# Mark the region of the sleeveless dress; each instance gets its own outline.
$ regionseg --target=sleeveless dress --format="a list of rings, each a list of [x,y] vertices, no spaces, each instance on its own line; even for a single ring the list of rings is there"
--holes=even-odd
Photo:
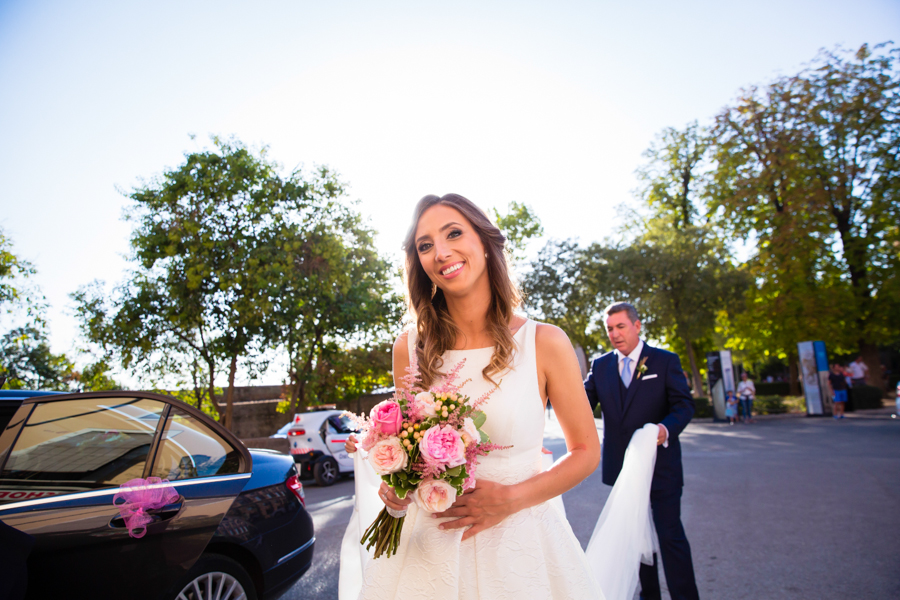
[[[585,555],[568,522],[551,501],[514,513],[497,525],[462,542],[463,529],[441,531],[437,525],[450,519],[438,519],[410,504],[396,555],[367,561],[360,599],[365,600],[514,600],[537,598],[561,600],[602,600],[603,595],[591,572]],[[496,450],[481,458],[475,473],[476,479],[514,485],[543,471],[542,445],[544,425],[543,403],[539,393],[535,348],[536,322],[529,320],[515,334],[516,349],[511,369],[493,378],[500,384],[483,406],[487,419],[484,429],[494,443],[512,447],[505,450]],[[493,348],[446,352],[442,370],[449,370],[465,358],[460,380],[472,379],[461,390],[471,398],[476,398],[495,387],[483,378],[482,370],[489,363]],[[411,329],[409,335],[410,353],[415,345],[415,331]]]

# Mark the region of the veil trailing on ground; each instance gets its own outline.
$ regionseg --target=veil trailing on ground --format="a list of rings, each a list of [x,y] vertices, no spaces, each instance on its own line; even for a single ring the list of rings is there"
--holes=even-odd
[[[362,588],[363,576],[368,561],[373,559],[374,548],[368,550],[361,542],[362,535],[376,518],[384,505],[378,496],[378,490],[382,480],[365,459],[366,452],[360,448],[352,454],[354,461],[354,482],[355,486],[354,509],[343,539],[341,547],[339,586],[339,600],[356,600]]]
[[[637,587],[639,563],[652,564],[653,553],[659,548],[650,512],[650,489],[656,458],[657,425],[648,424],[635,433],[626,451],[623,467],[602,511],[587,547],[586,554],[593,575],[599,586],[598,597],[607,600],[631,600]],[[355,503],[353,512],[342,542],[339,585],[339,600],[356,600],[362,588],[363,574],[372,554],[360,542],[363,533],[376,518],[383,505],[377,494],[381,480],[365,459],[364,452],[360,449],[354,454],[355,476]],[[565,512],[561,497],[556,497],[549,502],[564,516]],[[552,458],[545,454],[545,467],[549,468]]]
[[[653,564],[653,554],[658,548],[658,542],[650,511],[650,489],[656,460],[658,425],[648,424],[635,432],[626,450],[622,469],[601,513],[586,550],[586,555],[594,576],[607,600],[631,600],[637,588],[640,563]]]

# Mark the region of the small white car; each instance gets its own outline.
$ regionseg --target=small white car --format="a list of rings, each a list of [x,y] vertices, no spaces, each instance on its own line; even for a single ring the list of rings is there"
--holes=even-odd
[[[314,479],[319,486],[330,486],[342,475],[354,473],[354,460],[346,451],[344,444],[351,433],[356,433],[355,423],[340,410],[321,410],[304,413],[297,413],[292,421],[280,429],[273,437],[286,437],[290,445],[290,452],[294,458],[303,479]]]

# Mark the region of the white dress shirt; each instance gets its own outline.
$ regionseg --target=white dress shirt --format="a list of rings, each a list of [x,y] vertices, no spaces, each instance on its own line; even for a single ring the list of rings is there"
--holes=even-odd
[[[645,343],[639,339],[638,343],[632,351],[627,356],[631,361],[629,365],[631,378],[628,383],[629,384],[634,381],[634,377],[639,365],[639,360]],[[617,349],[614,350],[618,363],[618,372],[621,379],[624,366],[624,359],[626,356]],[[668,447],[668,430],[664,425],[658,424],[665,430],[666,434],[665,440],[662,446],[664,447]]]
[[[626,387],[634,380],[634,375],[639,363],[640,356],[644,345],[643,341],[639,339],[638,343],[628,356],[630,360],[630,372],[631,379],[627,382]],[[618,362],[618,372],[621,378],[624,366],[624,360],[625,356],[617,348],[615,352]]]

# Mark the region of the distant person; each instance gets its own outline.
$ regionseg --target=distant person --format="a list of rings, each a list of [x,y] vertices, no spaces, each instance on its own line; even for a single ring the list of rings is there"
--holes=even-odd
[[[840,419],[844,418],[844,410],[848,395],[847,392],[848,386],[840,365],[836,363],[831,365],[831,369],[828,376],[829,386],[830,386],[834,404],[833,415],[835,419]]]
[[[899,380],[896,389],[895,401],[896,405],[896,412],[894,418],[900,417],[900,382]]]
[[[752,407],[756,392],[754,383],[744,371],[741,375],[741,381],[738,385],[737,393],[740,399],[740,404],[744,414],[744,422],[749,423],[754,422],[752,418]]]
[[[852,382],[852,387],[858,387],[866,384],[866,376],[869,369],[868,368],[863,361],[861,354],[852,362],[849,365],[850,374]]]
[[[840,366],[841,371],[845,378],[848,390],[852,385],[852,379],[850,373],[850,369],[849,367],[850,363]]]
[[[737,421],[738,415],[738,400],[733,391],[729,390],[726,394],[726,408],[725,415],[730,425],[734,425]]]

